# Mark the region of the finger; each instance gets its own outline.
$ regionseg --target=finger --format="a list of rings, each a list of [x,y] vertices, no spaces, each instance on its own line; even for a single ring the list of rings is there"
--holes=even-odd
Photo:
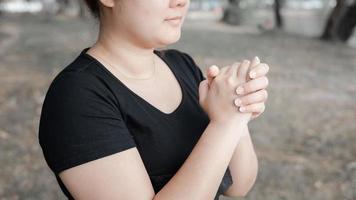
[[[220,70],[219,70],[218,66],[214,65],[210,66],[207,70],[207,74],[208,84],[210,85],[213,79],[218,75]]]
[[[218,74],[222,75],[226,75],[228,71],[228,69],[231,67],[228,65],[226,66],[225,66],[220,69],[220,73]]]
[[[228,74],[229,72],[230,76],[236,78],[239,66],[240,66],[240,63],[238,62],[234,62],[236,63],[233,63],[231,67],[228,69]]]
[[[268,97],[267,91],[265,90],[259,90],[259,91],[246,95],[235,100],[237,106],[245,106],[257,103],[261,103],[266,101]]]
[[[238,69],[238,75],[237,73],[238,83],[241,84],[242,84],[246,82],[246,79],[248,70],[250,63],[250,61],[246,60],[244,60],[240,65]],[[238,94],[242,94],[244,93],[243,88],[244,87],[239,87],[236,89],[236,93]]]
[[[210,66],[212,67],[209,67],[208,71],[208,75],[212,77],[214,77],[218,75],[220,70],[218,66],[214,65]]]
[[[265,63],[261,63],[259,64],[253,68],[251,72],[250,73],[250,77],[251,75],[254,79],[259,77],[267,75],[267,74],[269,70],[269,66]]]
[[[206,80],[204,80],[200,82],[199,85],[199,102],[201,106],[205,100],[208,93],[209,86],[208,85],[208,81]]]
[[[253,112],[262,112],[264,111],[264,107],[265,107],[264,103],[255,103],[257,104],[253,104],[245,106],[241,106],[239,109],[240,112],[248,113]]]
[[[264,76],[252,80],[242,85],[241,85],[243,92],[243,94],[246,94],[258,91],[259,90],[266,89],[269,83],[268,78],[265,76]]]
[[[262,110],[261,110],[258,112],[252,112],[252,116],[255,116],[252,118],[257,118],[258,117],[264,112],[266,108],[266,107],[264,103]]]
[[[238,70],[237,76],[241,83],[247,82],[246,81],[246,77],[249,67],[249,66],[251,62],[248,60],[244,60],[240,65],[240,66]]]
[[[261,112],[262,113],[257,112],[253,112],[251,116],[251,119],[254,119],[258,117],[263,113]]]
[[[256,72],[252,70],[254,69],[260,64],[260,60],[259,57],[255,56],[252,62],[251,63],[249,71],[248,81],[251,80],[251,79],[256,77],[255,74]]]

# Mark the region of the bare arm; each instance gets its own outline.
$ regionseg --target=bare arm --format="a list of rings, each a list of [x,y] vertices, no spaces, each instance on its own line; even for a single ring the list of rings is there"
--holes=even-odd
[[[229,164],[229,168],[233,179],[233,183],[224,194],[225,195],[231,197],[242,197],[246,196],[249,191],[250,191],[256,180],[258,171],[258,162],[248,128],[248,126],[246,125],[243,132],[243,136],[237,146],[234,153],[232,158]]]
[[[241,123],[233,124],[231,121],[226,123],[210,123],[188,158],[176,174],[162,189],[157,195],[155,199],[162,200],[200,199],[204,199],[209,200],[214,198],[232,156],[240,137],[239,136],[243,130],[245,124]]]
[[[215,197],[216,193],[233,154],[243,129],[245,122],[238,123],[234,122],[220,122],[218,123],[210,122],[191,153],[181,167],[168,183],[155,195],[149,177],[136,148],[133,148],[65,170],[59,174],[60,177],[75,199],[104,199],[127,200],[131,199],[144,200],[166,200],[199,199],[210,200]]]

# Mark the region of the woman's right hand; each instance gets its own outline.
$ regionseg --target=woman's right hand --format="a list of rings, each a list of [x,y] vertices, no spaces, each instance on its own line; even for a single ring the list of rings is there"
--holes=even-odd
[[[247,124],[251,117],[252,113],[241,113],[238,109],[234,103],[235,98],[242,96],[236,93],[236,88],[246,82],[246,79],[250,64],[250,61],[246,60],[242,63],[235,63],[231,66],[227,66],[220,69],[219,75],[214,78],[209,85],[207,80],[201,81],[199,87],[199,104],[207,114],[211,121],[221,122],[232,121],[235,123],[239,121]]]

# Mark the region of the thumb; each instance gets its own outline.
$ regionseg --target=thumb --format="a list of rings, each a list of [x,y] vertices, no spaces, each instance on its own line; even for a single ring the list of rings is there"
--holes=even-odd
[[[199,87],[199,101],[200,105],[203,105],[203,103],[205,100],[207,96],[209,88],[208,81],[209,80],[204,80],[200,82]]]
[[[209,86],[214,78],[215,77],[219,74],[219,70],[220,71],[218,66],[214,65],[210,66],[207,70],[207,76],[208,84]]]

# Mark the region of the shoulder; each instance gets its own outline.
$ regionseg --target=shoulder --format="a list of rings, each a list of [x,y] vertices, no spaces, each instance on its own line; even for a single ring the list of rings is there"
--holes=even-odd
[[[120,106],[112,91],[107,87],[105,83],[94,75],[84,70],[80,71],[62,71],[57,75],[50,85],[44,99],[41,112],[41,123],[45,124],[53,120],[60,120],[63,122],[79,121],[78,119],[85,115],[90,115],[96,113],[103,113],[104,111],[108,114],[113,115],[120,115]]]
[[[128,148],[136,146],[133,139],[126,127],[118,102],[114,96],[101,80],[85,70],[79,71],[61,71],[52,82],[46,94],[42,107],[39,125],[39,142],[45,156],[47,163],[54,172],[58,173],[63,170]]]
[[[55,77],[49,86],[45,99],[45,104],[49,101],[53,101],[52,103],[58,102],[59,100],[66,101],[70,100],[73,101],[75,100],[82,101],[89,96],[88,95],[100,94],[104,93],[105,86],[100,82],[100,80],[93,75],[85,71],[62,71]]]
[[[93,84],[95,84],[95,80],[92,78],[90,74],[80,71],[67,71],[63,70],[55,76],[55,77],[50,84],[48,89],[47,94],[57,93],[61,93],[66,94],[64,93],[69,92],[78,89],[82,89],[89,86]]]
[[[110,90],[111,91],[108,87],[107,78],[103,72],[98,67],[96,63],[81,54],[74,60],[56,75],[52,81],[49,86],[46,94],[46,98],[52,97],[58,99],[63,99],[75,97],[79,99],[88,95],[91,93],[100,94],[105,96],[110,95]]]

